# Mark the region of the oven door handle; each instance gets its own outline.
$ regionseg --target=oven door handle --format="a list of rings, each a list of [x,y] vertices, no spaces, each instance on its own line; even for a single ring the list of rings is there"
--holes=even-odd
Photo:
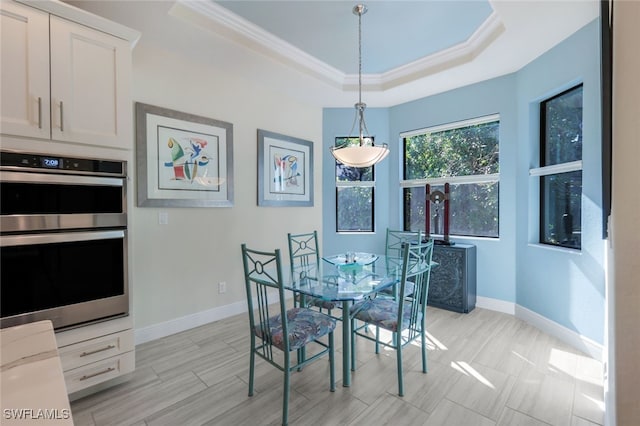
[[[124,178],[97,177],[77,175],[70,175],[35,173],[16,172],[8,171],[0,171],[0,181],[5,182],[39,184],[56,184],[79,185],[94,185],[107,186],[122,187],[124,183]]]
[[[4,247],[17,246],[22,246],[38,244],[48,244],[86,241],[112,239],[120,239],[124,238],[126,234],[126,230],[108,230],[110,231],[87,232],[71,232],[55,233],[35,234],[9,235],[3,236],[0,240],[0,246]]]

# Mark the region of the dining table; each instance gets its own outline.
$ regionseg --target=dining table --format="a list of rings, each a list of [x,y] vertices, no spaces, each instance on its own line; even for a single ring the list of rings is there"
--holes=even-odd
[[[351,383],[351,337],[349,308],[354,302],[399,283],[401,275],[402,259],[367,253],[361,253],[355,252],[323,257],[319,264],[312,263],[293,267],[289,279],[285,280],[284,288],[298,294],[304,304],[304,298],[309,297],[342,304],[342,341],[343,363],[343,387],[349,387]]]

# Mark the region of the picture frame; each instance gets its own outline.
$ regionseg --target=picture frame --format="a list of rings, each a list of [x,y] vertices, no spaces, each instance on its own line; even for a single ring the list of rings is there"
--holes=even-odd
[[[233,207],[233,124],[222,121],[137,102],[135,107],[136,117],[137,207]]]
[[[258,205],[276,207],[312,207],[314,202],[313,179],[313,142],[265,130],[258,129],[258,174],[257,178],[258,192]]]

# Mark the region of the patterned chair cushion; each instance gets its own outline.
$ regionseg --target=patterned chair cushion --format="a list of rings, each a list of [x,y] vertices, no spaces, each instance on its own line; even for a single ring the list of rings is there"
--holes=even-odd
[[[310,296],[305,296],[305,304],[308,306],[313,306],[324,309],[331,310],[335,309],[339,307],[337,303],[332,301],[323,300],[323,299]],[[299,302],[300,298],[300,295],[296,295],[296,298]]]
[[[336,326],[336,320],[325,314],[304,308],[294,308],[287,311],[287,319],[288,325],[290,350],[295,350],[304,346],[308,343],[333,331]],[[269,318],[269,334],[271,339],[271,343],[279,349],[284,350],[284,339],[282,327],[282,320],[280,314]],[[257,336],[266,340],[269,336],[263,336],[261,327],[257,325],[254,331]]]
[[[407,281],[405,285],[405,297],[413,295],[415,289],[415,285],[412,281]],[[394,290],[393,285],[392,287],[387,287],[379,292],[385,295],[392,296],[394,295]],[[400,288],[400,284],[397,284],[398,292]]]
[[[398,304],[395,300],[383,298],[376,298],[374,299],[365,299],[358,302],[350,307],[350,314],[354,318],[370,324],[375,325],[394,332],[398,331]],[[405,302],[403,310],[403,317],[401,331],[409,327],[410,323],[411,303]],[[418,322],[421,318],[421,313],[418,313]]]

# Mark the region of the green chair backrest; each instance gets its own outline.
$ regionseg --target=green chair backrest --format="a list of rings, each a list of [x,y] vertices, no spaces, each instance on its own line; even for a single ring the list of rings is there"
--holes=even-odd
[[[387,257],[396,258],[402,258],[402,247],[404,243],[409,243],[413,244],[421,242],[423,237],[422,231],[403,231],[387,229],[386,237],[385,254]]]
[[[289,255],[292,272],[295,267],[318,265],[320,261],[320,257],[318,245],[317,230],[310,233],[294,234],[288,233],[288,237]]]
[[[270,319],[279,314],[282,319],[283,336],[288,336],[288,329],[280,252],[279,248],[272,252],[257,251],[247,248],[246,244],[242,244],[242,253],[248,309],[250,324],[250,332],[254,334],[255,326],[260,328],[262,337],[261,350],[263,357],[273,361],[273,346],[269,338],[271,329]],[[284,352],[289,353],[289,340],[284,338]],[[277,295],[277,301],[272,299]]]
[[[414,244],[403,244],[402,249],[402,272],[399,295],[405,294],[405,287],[410,280],[414,288],[410,296],[402,297],[398,297],[399,304],[398,315],[399,321],[403,316],[404,309],[411,309],[409,329],[409,339],[413,338],[412,333],[420,332],[420,328],[418,322],[420,318],[424,318],[427,302],[431,267],[434,241],[431,240]]]
[[[385,257],[388,267],[391,265],[401,265],[403,255],[402,248],[405,243],[415,244],[422,241],[423,235],[422,231],[408,231],[392,230],[387,228],[386,236]],[[398,287],[394,286],[394,295]]]

